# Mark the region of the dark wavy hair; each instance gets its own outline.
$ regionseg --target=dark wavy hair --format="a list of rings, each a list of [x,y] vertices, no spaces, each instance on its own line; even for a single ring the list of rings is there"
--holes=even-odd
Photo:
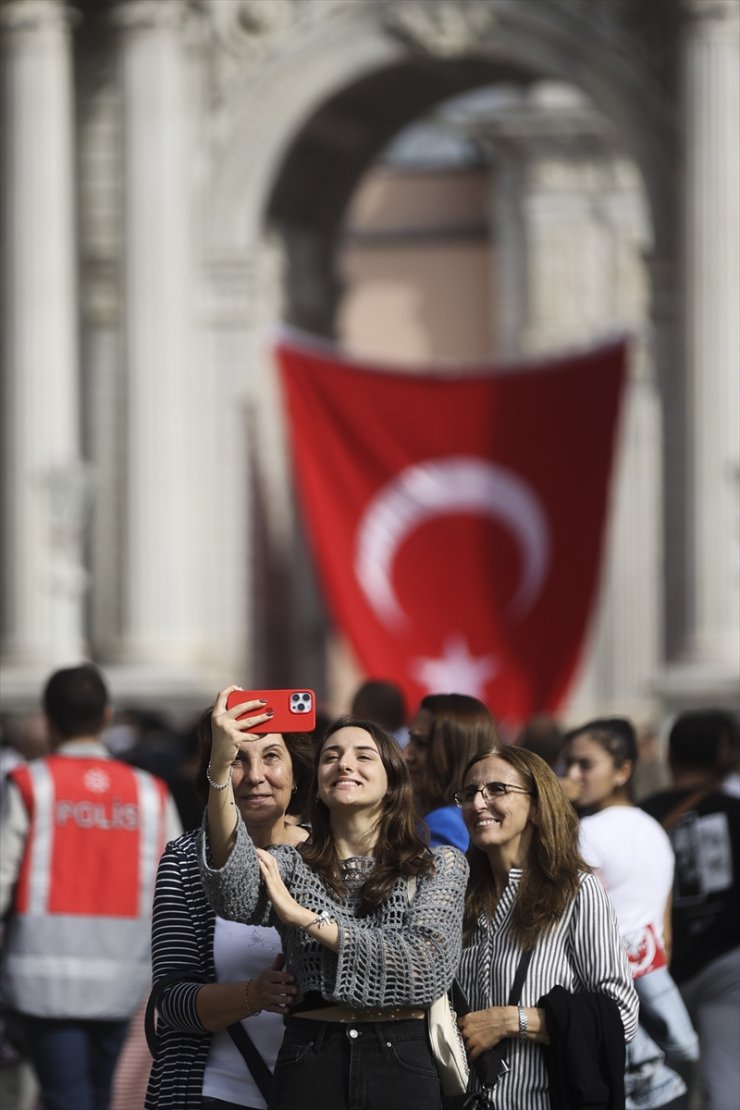
[[[489,750],[474,757],[464,770],[463,784],[473,766],[492,756],[508,764],[516,771],[531,794],[536,811],[529,857],[523,869],[510,927],[513,936],[525,949],[533,947],[541,936],[558,921],[579,890],[579,874],[592,871],[581,857],[579,846],[579,822],[573,806],[566,798],[554,772],[540,756],[520,747],[508,746]],[[466,893],[463,929],[465,945],[470,943],[482,915],[490,924],[496,908],[496,900],[489,862],[486,854],[471,843],[467,853],[470,869],[470,876]]]
[[[500,741],[495,721],[487,706],[477,698],[459,693],[429,694],[421,699],[419,710],[427,710],[433,716],[423,774],[423,788],[417,801],[422,815],[433,809],[453,803],[453,795],[462,783],[462,770],[475,755],[499,745]]]
[[[309,733],[281,733],[282,737],[291,758],[293,781],[296,788],[293,792],[286,813],[296,816],[303,816],[306,811],[313,772],[313,762],[314,744]],[[209,786],[207,779],[207,770],[210,759],[212,743],[211,719],[214,706],[210,706],[202,713],[197,726],[199,765],[195,780],[195,792],[204,806],[208,802]]]
[[[329,738],[342,728],[353,727],[366,731],[375,742],[388,780],[388,787],[378,822],[376,843],[374,853],[376,864],[360,890],[360,915],[367,915],[385,901],[398,877],[430,873],[433,869],[433,856],[418,830],[409,773],[399,745],[381,726],[366,720],[343,715],[329,726],[316,750],[314,769],[314,781],[309,802],[310,837],[300,848],[305,860],[340,897],[346,894],[332,831],[329,808],[317,797],[318,771],[323,750]]]

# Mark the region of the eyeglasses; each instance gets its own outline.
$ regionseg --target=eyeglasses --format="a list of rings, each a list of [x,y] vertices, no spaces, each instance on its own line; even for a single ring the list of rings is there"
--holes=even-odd
[[[512,791],[529,795],[533,793],[524,787],[513,784],[495,781],[476,786],[471,784],[453,795],[456,805],[460,808],[465,808],[472,805],[477,794],[481,794],[484,804],[488,804],[492,799],[505,796]]]

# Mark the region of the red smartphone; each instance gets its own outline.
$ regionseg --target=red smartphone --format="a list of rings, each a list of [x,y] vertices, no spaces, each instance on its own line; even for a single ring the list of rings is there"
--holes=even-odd
[[[264,707],[255,709],[239,718],[246,716],[257,715],[269,709],[273,711],[272,718],[255,726],[251,731],[261,734],[291,732],[312,732],[316,724],[315,694],[312,690],[300,689],[285,689],[283,690],[234,690],[227,697],[227,709],[246,701],[263,700],[267,703]]]

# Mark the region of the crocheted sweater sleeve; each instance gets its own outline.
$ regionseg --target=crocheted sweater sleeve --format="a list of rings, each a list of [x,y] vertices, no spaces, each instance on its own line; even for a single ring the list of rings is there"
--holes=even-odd
[[[255,849],[243,825],[238,826],[234,849],[221,870],[210,867],[206,832],[201,832],[200,868],[207,895],[218,915],[238,921],[275,925],[282,936],[287,965],[296,977],[299,1001],[308,991],[319,991],[326,1000],[361,1008],[372,1008],[414,1005],[425,1008],[450,987],[460,954],[463,905],[468,872],[467,860],[458,850],[448,847],[434,849],[434,873],[419,878],[415,895],[410,901],[406,878],[399,878],[385,902],[364,918],[358,916],[359,897],[354,892],[341,900],[304,861],[297,849],[285,846],[269,849],[276,859],[284,882],[297,902],[311,911],[329,910],[339,929],[339,950],[335,954],[301,930],[284,925],[274,917],[261,882]]]

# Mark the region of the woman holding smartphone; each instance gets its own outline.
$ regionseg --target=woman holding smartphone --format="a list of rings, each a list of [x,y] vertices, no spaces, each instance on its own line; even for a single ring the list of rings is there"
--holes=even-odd
[[[264,1110],[266,1102],[261,1090],[267,1088],[283,1033],[282,1017],[295,991],[292,975],[284,967],[280,939],[274,929],[239,924],[216,917],[205,896],[198,869],[197,830],[169,842],[160,862],[155,887],[152,934],[153,1004],[157,1009],[156,1052],[146,1096],[146,1110]],[[312,769],[312,743],[306,735],[285,733],[259,737],[247,750],[238,752],[229,768],[233,813],[257,845],[297,844],[307,836],[290,815],[301,814]],[[208,794],[208,767],[211,757],[211,709],[204,714],[199,726],[200,766],[195,784],[204,804]],[[240,1022],[259,1055],[243,1057],[243,1037],[237,1036]]]
[[[332,725],[317,749],[313,790],[309,801],[310,839],[303,845],[259,849],[235,815],[229,770],[236,756],[261,738],[251,730],[269,720],[263,703],[247,702],[227,710],[228,687],[219,694],[212,717],[213,738],[206,830],[202,835],[201,871],[208,894],[219,915],[239,921],[275,925],[281,937],[288,967],[295,977],[297,993],[285,1022],[286,1030],[275,1069],[270,1110],[305,1110],[308,1091],[311,1104],[330,1110],[435,1110],[441,1106],[440,1088],[427,1036],[426,1010],[451,984],[459,956],[467,864],[461,853],[450,847],[429,850],[418,835],[409,775],[398,744],[376,724],[343,717]]]

